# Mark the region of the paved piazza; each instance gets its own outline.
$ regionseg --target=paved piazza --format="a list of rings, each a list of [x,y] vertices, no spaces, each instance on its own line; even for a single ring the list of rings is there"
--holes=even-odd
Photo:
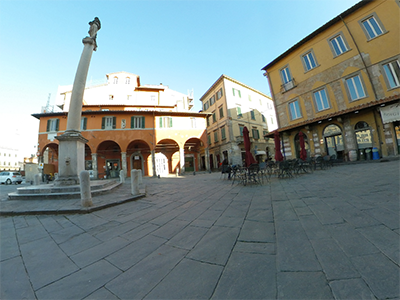
[[[399,160],[351,164],[342,165],[289,179],[271,178],[270,183],[259,186],[231,185],[231,181],[220,179],[220,173],[191,175],[177,178],[143,178],[149,194],[145,198],[86,214],[44,214],[1,217],[1,299],[399,299]],[[106,196],[110,199],[128,190],[128,186]],[[43,209],[54,200],[42,201]]]

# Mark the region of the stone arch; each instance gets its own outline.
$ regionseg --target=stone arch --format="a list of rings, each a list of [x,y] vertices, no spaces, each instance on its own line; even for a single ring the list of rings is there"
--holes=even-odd
[[[300,145],[299,132],[295,135],[294,139],[295,153],[296,158],[300,158],[300,149],[301,151]],[[305,147],[307,154],[307,158],[311,157],[310,153],[310,149],[308,136],[307,134],[303,132],[303,136],[305,145]]]
[[[119,172],[122,168],[121,153],[121,149],[118,143],[110,140],[102,141],[98,146],[96,151],[97,155],[97,164],[98,174],[99,178],[119,178]]]
[[[54,173],[58,173],[59,147],[60,146],[56,143],[49,143],[44,146],[40,152],[40,156],[42,157],[41,162],[48,164],[54,165]]]
[[[201,148],[205,146],[204,145],[202,141],[198,138],[196,137],[192,137],[187,140],[184,145],[185,163],[185,171],[190,172],[199,171],[201,167],[200,166],[200,156]]]
[[[158,142],[156,146],[155,151],[157,153],[162,153],[165,155],[168,160],[168,169],[169,173],[173,173],[177,171],[180,167],[180,157],[179,152],[180,148],[178,143],[175,140],[171,139],[163,139]]]
[[[149,174],[149,170],[148,159],[151,154],[151,149],[147,142],[140,140],[134,140],[128,144],[126,151],[126,156],[128,161],[127,172],[129,177],[130,171],[134,169],[138,169],[142,170],[142,175],[144,176]],[[151,166],[151,159],[150,164]]]

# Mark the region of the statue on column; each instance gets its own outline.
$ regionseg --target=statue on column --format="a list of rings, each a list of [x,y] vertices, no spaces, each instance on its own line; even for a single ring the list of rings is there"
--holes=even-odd
[[[96,51],[97,47],[96,39],[97,35],[97,31],[100,30],[101,26],[100,19],[99,21],[98,17],[95,17],[94,20],[88,23],[90,26],[90,28],[88,32],[91,39],[92,38],[94,42],[94,47],[93,51]]]

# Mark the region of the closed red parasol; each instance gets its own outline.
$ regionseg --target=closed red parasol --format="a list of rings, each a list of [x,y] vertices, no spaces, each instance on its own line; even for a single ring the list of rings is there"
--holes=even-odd
[[[283,157],[281,151],[280,143],[280,139],[278,131],[276,131],[274,135],[275,149],[275,161],[283,161]]]
[[[251,144],[250,141],[249,136],[249,132],[246,126],[243,128],[243,132],[245,151],[245,161],[246,167],[247,167],[254,163],[257,163],[250,151]]]
[[[305,161],[307,157],[307,153],[305,148],[304,135],[300,130],[299,135],[300,151],[300,160],[301,158],[304,162]]]

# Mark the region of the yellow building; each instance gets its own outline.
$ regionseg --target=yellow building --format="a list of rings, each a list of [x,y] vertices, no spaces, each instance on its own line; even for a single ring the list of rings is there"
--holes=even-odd
[[[270,130],[275,130],[277,127],[276,115],[271,98],[264,94],[232,78],[222,74],[217,80],[205,93],[200,99],[204,112],[208,113],[207,122],[207,129],[208,147],[206,151],[208,159],[206,163],[213,169],[217,169],[224,159],[227,159],[230,164],[237,165],[242,165],[245,156],[245,152],[243,138],[243,128],[246,126],[249,131],[251,146],[251,151],[255,159],[260,162],[265,160],[268,155],[272,158],[274,154],[272,141],[268,141],[263,137]]]
[[[400,104],[400,0],[380,0],[378,1],[361,1],[316,30],[268,64],[263,69],[268,79],[277,114],[280,135],[283,140],[283,154],[288,159],[299,158],[299,140],[298,135],[300,131],[304,132],[308,156],[331,155],[343,160],[369,159],[400,154]],[[270,132],[267,136],[272,137],[274,133]]]

